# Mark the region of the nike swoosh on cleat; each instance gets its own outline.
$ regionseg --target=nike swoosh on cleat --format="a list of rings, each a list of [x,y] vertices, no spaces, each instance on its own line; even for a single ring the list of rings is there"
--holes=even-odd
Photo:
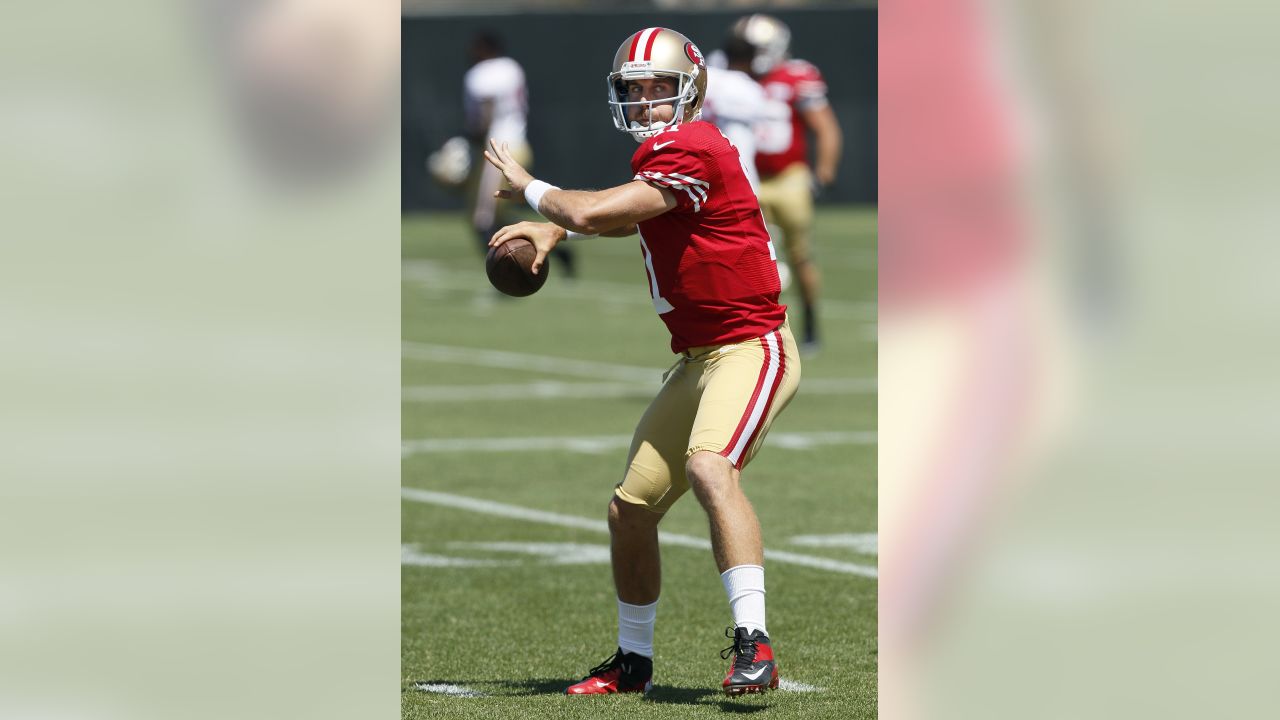
[[[675,143],[674,139],[673,141],[669,141],[665,143],[657,143],[652,147],[655,151],[659,150],[669,145]]]
[[[768,666],[763,666],[757,670],[753,673],[749,673],[743,672],[743,676],[751,680],[755,680],[759,678],[764,671],[768,669]]]

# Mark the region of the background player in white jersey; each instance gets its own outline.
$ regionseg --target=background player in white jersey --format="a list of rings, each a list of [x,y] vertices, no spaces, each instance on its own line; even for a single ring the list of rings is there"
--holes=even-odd
[[[749,74],[754,48],[742,38],[730,36],[720,54],[725,66],[717,68],[709,58],[707,97],[703,107],[703,118],[719,127],[738,149],[753,188],[758,188],[759,177],[755,165],[755,157],[766,129],[765,122],[790,122],[790,109],[782,104],[770,102],[763,87]],[[765,147],[765,151],[778,152],[786,149],[786,144],[778,145],[775,140],[774,145]]]
[[[506,55],[500,37],[485,30],[474,37],[470,49],[473,64],[464,77],[464,117],[467,135],[479,152],[488,137],[507,144],[513,157],[527,168],[532,164],[532,152],[526,138],[528,98],[525,74],[519,63]],[[468,214],[480,245],[483,249],[496,228],[519,220],[510,205],[497,202],[495,192],[506,185],[500,172],[488,163],[478,161],[477,156],[466,183]],[[566,246],[555,253],[564,263],[569,275],[573,274],[572,253]]]
[[[527,93],[524,70],[514,59],[505,56],[500,38],[491,33],[482,31],[473,38],[470,48],[473,64],[464,76],[464,121],[468,138],[479,147],[489,136],[509,144],[512,154],[528,165],[533,159],[526,138]],[[515,220],[508,209],[500,207],[493,195],[502,182],[501,174],[486,163],[476,161],[472,167],[467,187],[468,213],[473,227],[481,241],[488,241],[501,213],[504,221]]]
[[[786,322],[772,249],[755,193],[747,179],[738,152],[715,126],[697,119],[706,92],[706,66],[700,51],[686,36],[665,28],[648,28],[630,36],[616,52],[609,80],[615,126],[641,143],[631,160],[632,182],[602,191],[566,191],[534,178],[496,140],[486,157],[549,223],[522,223],[501,229],[489,244],[496,246],[516,237],[529,238],[538,249],[535,271],[569,230],[584,234],[640,235],[640,249],[654,306],[671,334],[671,349],[681,355],[635,430],[623,479],[615,487],[608,513],[619,626],[617,652],[566,691],[572,695],[645,692],[652,687],[654,627],[661,582],[657,527],[667,510],[690,488],[708,516],[712,549],[734,620],[722,658],[733,658],[721,687],[730,695],[776,688],[780,677],[765,623],[763,548],[758,518],[741,487],[741,472],[759,449],[771,423],[793,397],[799,382],[798,351]]]
[[[770,222],[781,227],[789,260],[799,283],[803,313],[803,349],[815,352],[819,344],[817,309],[821,279],[811,251],[811,236],[813,221],[813,191],[834,182],[842,147],[842,131],[826,97],[827,87],[818,68],[806,61],[790,58],[790,31],[784,23],[770,16],[757,14],[742,18],[731,28],[731,34],[749,42],[756,50],[752,65],[754,74],[772,99],[786,103],[792,109],[789,123],[774,123],[770,136],[788,138],[785,149],[775,152],[757,152],[756,165],[761,177],[760,194],[761,205]],[[815,134],[816,154],[813,171],[809,169],[807,134],[810,130]]]

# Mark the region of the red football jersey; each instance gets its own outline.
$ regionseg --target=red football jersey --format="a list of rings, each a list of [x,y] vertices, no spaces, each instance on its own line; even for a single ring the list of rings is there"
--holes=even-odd
[[[757,153],[756,164],[758,172],[765,177],[778,174],[795,162],[807,162],[807,127],[801,114],[802,110],[827,105],[827,86],[818,68],[804,60],[793,59],[781,63],[773,69],[760,81],[769,97],[775,100],[787,103],[791,109],[791,144],[786,150],[778,153]]]
[[[677,207],[639,224],[641,247],[654,306],[670,330],[672,351],[680,352],[690,347],[738,342],[766,335],[784,322],[786,307],[778,304],[780,286],[775,255],[754,191],[749,183],[736,148],[710,123],[699,121],[672,126],[647,139],[634,154],[631,164],[634,178],[671,191],[677,200]]]

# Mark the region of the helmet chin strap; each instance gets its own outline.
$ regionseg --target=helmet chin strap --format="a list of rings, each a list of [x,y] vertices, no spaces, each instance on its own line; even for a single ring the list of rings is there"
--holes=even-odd
[[[638,143],[642,143],[647,139],[668,126],[678,124],[674,116],[671,121],[651,121],[647,126],[642,124],[635,120],[631,121],[629,127],[632,132],[632,136]],[[684,105],[688,101],[684,100],[677,97],[674,107],[674,113],[677,115],[684,113]]]
[[[664,121],[655,121],[646,126],[641,124],[637,121],[633,120],[630,124],[630,129],[633,131],[632,136],[638,143],[642,143],[649,137],[666,127],[669,123]]]

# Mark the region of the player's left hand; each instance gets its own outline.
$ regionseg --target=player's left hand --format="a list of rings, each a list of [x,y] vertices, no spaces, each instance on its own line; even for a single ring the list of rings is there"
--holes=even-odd
[[[534,178],[517,162],[511,156],[508,143],[504,142],[500,144],[492,137],[489,142],[490,148],[483,152],[485,159],[501,172],[511,186],[512,190],[499,190],[495,192],[495,197],[506,199],[522,197],[525,189]]]

